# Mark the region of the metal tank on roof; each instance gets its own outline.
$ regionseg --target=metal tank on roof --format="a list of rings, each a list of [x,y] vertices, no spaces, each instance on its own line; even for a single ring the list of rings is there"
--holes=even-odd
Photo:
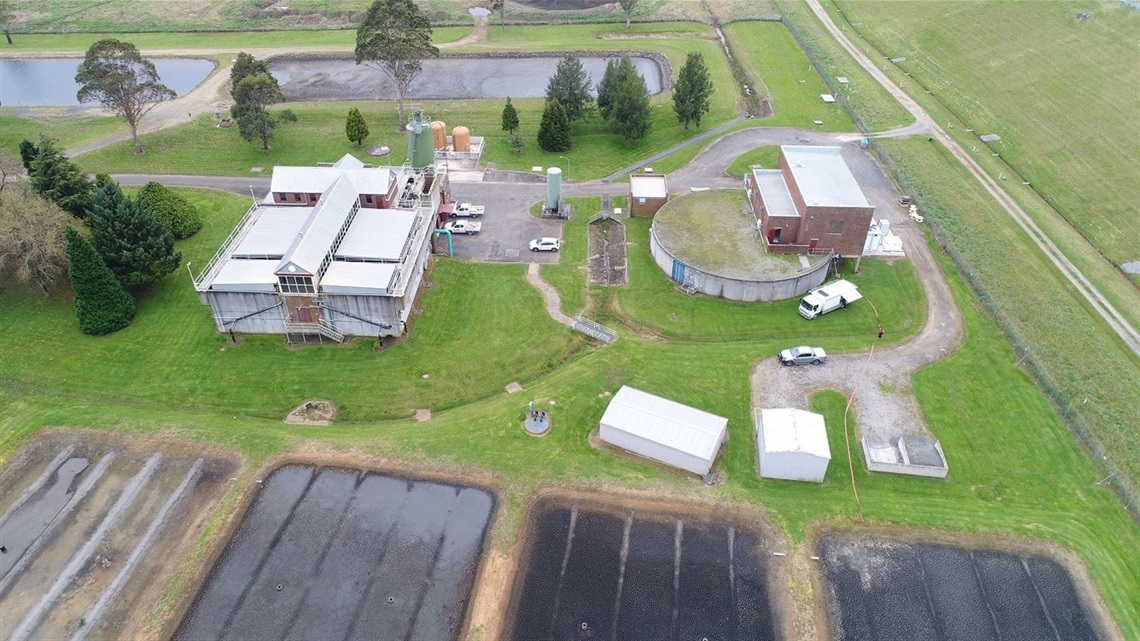
[[[452,136],[452,147],[454,152],[470,152],[470,133],[468,128],[463,126],[458,126],[453,129]]]
[[[413,113],[406,126],[408,142],[407,162],[415,169],[422,169],[434,165],[434,150],[432,145],[430,120],[420,111]]]
[[[442,150],[446,149],[447,145],[446,124],[442,121],[433,121],[431,124],[431,133],[433,146],[434,150]]]
[[[556,167],[552,167],[547,170],[547,189],[546,210],[558,210],[561,199],[562,191],[561,186],[562,172],[560,168]]]

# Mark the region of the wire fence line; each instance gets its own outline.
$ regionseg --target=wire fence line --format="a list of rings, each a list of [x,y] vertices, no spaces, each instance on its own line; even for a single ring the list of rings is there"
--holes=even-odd
[[[927,228],[943,253],[948,258],[975,296],[975,302],[993,319],[1018,358],[1017,365],[1025,370],[1053,405],[1058,414],[1076,438],[1079,444],[1089,455],[1095,467],[1106,476],[1097,483],[1108,485],[1117,493],[1129,514],[1135,520],[1140,521],[1140,502],[1137,491],[1121,468],[1109,455],[1080,414],[1080,398],[1067,398],[1044,364],[1038,359],[1005,310],[994,299],[987,288],[974,274],[968,262],[954,245],[953,236],[938,222],[945,214],[941,208],[928,203],[923,206]],[[783,23],[838,102],[863,134],[869,133],[868,128],[834,78],[821,63],[812,46],[795,24],[785,18]],[[867,141],[868,148],[901,192],[910,195],[917,204],[921,198],[876,139],[870,137]]]

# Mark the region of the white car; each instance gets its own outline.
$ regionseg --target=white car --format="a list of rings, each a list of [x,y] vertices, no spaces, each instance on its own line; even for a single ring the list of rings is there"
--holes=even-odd
[[[477,222],[466,220],[456,220],[447,223],[443,228],[455,234],[462,234],[471,235],[477,233],[481,230],[481,222]]]
[[[559,252],[561,242],[558,238],[544,237],[530,241],[529,247],[532,252],[546,251],[553,252]]]

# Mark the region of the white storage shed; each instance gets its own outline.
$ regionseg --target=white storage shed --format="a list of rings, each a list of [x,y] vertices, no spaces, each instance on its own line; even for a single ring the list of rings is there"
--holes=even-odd
[[[600,440],[636,454],[697,474],[707,475],[727,435],[727,418],[722,417],[629,387],[624,385],[613,397],[600,422]]]
[[[757,424],[756,439],[760,476],[768,478],[816,482],[822,483],[831,457],[823,416],[818,414],[791,408],[758,410],[756,420]]]

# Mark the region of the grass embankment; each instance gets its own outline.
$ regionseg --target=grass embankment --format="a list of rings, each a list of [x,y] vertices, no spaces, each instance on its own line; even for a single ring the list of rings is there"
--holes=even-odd
[[[1124,4],[1107,0],[1036,4],[977,2],[919,3],[902,10],[890,3],[857,3],[840,0],[835,3],[860,34],[885,57],[906,57],[897,67],[927,89],[978,135],[996,132],[1002,140],[986,145],[969,135],[970,145],[996,152],[1115,264],[1140,259],[1135,232],[1140,213],[1140,177],[1135,169],[1140,163],[1140,93],[1134,89],[1140,82],[1139,12]],[[1086,12],[1083,21],[1074,17]]]
[[[851,104],[868,132],[884,131],[913,124],[914,119],[900,104],[846,53],[817,20],[806,3],[795,0],[773,0],[785,23],[809,58],[821,67],[826,76],[848,78],[849,83],[845,85],[836,83],[842,97]]]
[[[928,143],[924,138],[881,141],[905,179],[917,189],[925,213],[944,230],[956,250],[971,268],[971,276],[986,290],[989,301],[1007,317],[1034,360],[1039,362],[1052,380],[1063,402],[1071,406],[1067,418],[1088,428],[1135,487],[1140,484],[1140,446],[1135,437],[1135,426],[1140,424],[1140,409],[1134,400],[1140,396],[1140,379],[1137,375],[1138,362],[1108,327],[1085,306],[1084,301],[1038,250],[1016,250],[1029,244],[1020,229],[956,164],[943,147]]]
[[[820,96],[830,91],[784,25],[778,22],[745,21],[728,24],[723,29],[733,48],[742,57],[745,70],[754,79],[760,79],[762,86],[753,89],[764,90],[771,96],[772,116],[760,121],[766,126],[786,126],[827,131],[854,131],[856,126],[838,103],[829,104],[823,103]],[[823,125],[814,125],[819,120]]]
[[[0,379],[0,454],[7,454],[41,426],[66,425],[225,444],[245,454],[253,467],[288,449],[355,451],[405,465],[490,473],[503,494],[504,519],[494,536],[499,549],[507,549],[516,536],[526,498],[541,484],[560,483],[598,490],[621,487],[704,500],[761,503],[775,524],[800,546],[812,524],[845,527],[857,521],[842,445],[842,398],[831,392],[814,397],[813,406],[827,417],[834,458],[823,485],[761,480],[754,473],[749,377],[753,364],[801,337],[805,328],[847,350],[875,343],[865,305],[809,323],[796,316],[792,302],[774,305],[742,305],[678,294],[648,260],[644,243],[647,221],[632,221],[631,285],[601,290],[627,300],[652,300],[639,318],[666,317],[686,301],[703,301],[705,318],[686,326],[693,341],[645,340],[627,331],[617,343],[564,358],[580,339],[548,319],[519,267],[439,262],[420,304],[424,311],[407,343],[375,354],[366,341],[352,347],[286,348],[279,337],[250,338],[234,348],[217,335],[183,274],[170,275],[143,303],[140,316],[128,330],[100,339],[82,337],[76,332],[70,304],[6,293],[0,320],[8,330],[0,338],[7,365]],[[1053,540],[1081,556],[1127,639],[1139,636],[1140,535],[1046,401],[1021,372],[1000,331],[972,304],[971,293],[951,274],[952,291],[963,312],[968,340],[956,354],[916,375],[915,390],[930,429],[945,445],[952,472],[947,481],[867,474],[855,463],[863,511],[870,522],[982,533],[1005,533]],[[730,438],[717,467],[726,473],[725,483],[714,487],[641,460],[594,449],[587,441],[613,391],[624,383],[729,417]],[[194,261],[206,258],[245,206],[238,196],[208,196],[219,215],[210,215],[207,230],[181,247]],[[345,411],[331,427],[281,427],[280,416],[310,395],[328,397]],[[864,292],[881,306],[914,283],[899,276],[906,263],[865,262]],[[531,399],[551,411],[556,428],[544,439],[528,438],[518,426]],[[407,414],[411,407],[431,407],[436,411],[429,424],[374,419]],[[508,396],[500,386],[519,376],[525,393]]]
[[[771,145],[756,148],[737,157],[725,170],[728,175],[742,177],[749,174],[754,165],[767,169],[775,169],[778,161],[779,146]]]
[[[75,118],[68,116],[61,110],[57,113],[41,111],[41,115],[31,118],[24,118],[4,114],[16,110],[13,108],[4,108],[0,113],[0,146],[12,153],[18,153],[18,145],[22,140],[27,139],[37,143],[42,135],[58,140],[60,148],[82,145],[125,130],[126,126],[121,119],[113,117],[89,117]]]
[[[542,99],[512,100],[518,111],[525,150],[514,155],[500,126],[504,100],[417,101],[430,117],[469,127],[474,135],[486,137],[487,145],[483,160],[494,162],[499,169],[529,170],[532,166],[559,166],[561,155],[570,158],[570,180],[581,180],[602,177],[696,135],[735,116],[735,95],[727,65],[718,43],[707,26],[685,23],[661,25],[635,25],[628,33],[623,27],[602,25],[511,27],[490,29],[488,42],[461,48],[465,52],[597,50],[648,50],[664,54],[676,75],[689,52],[703,53],[714,83],[723,89],[714,94],[712,107],[701,128],[685,131],[672,112],[670,91],[652,98],[652,131],[648,138],[627,147],[596,114],[575,126],[572,151],[552,154],[539,149],[535,138],[543,107]],[[130,144],[122,143],[78,157],[78,161],[86,170],[116,173],[202,173],[216,175],[248,175],[252,166],[268,168],[276,164],[310,165],[317,160],[334,160],[347,152],[361,153],[344,136],[344,120],[349,108],[355,106],[363,112],[373,134],[365,145],[389,144],[394,154],[383,162],[403,162],[404,138],[396,131],[396,114],[394,102],[370,102],[296,103],[285,105],[297,114],[300,122],[280,127],[275,133],[269,153],[260,151],[260,144],[243,142],[235,128],[219,129],[207,118],[142,137],[147,154],[137,158]]]
[[[8,57],[18,56],[22,53],[49,52],[72,52],[79,57],[95,42],[101,39],[111,37],[133,44],[145,53],[163,50],[209,50],[233,53],[262,49],[305,47],[329,47],[351,51],[355,46],[356,29],[331,30],[273,31],[204,31],[182,32],[163,31],[122,33],[97,29],[87,30],[81,33],[42,33],[13,35],[13,45],[6,45],[1,51]],[[471,32],[471,26],[433,27],[433,43],[437,45],[457,41]],[[145,4],[162,7],[160,3],[146,2]]]

